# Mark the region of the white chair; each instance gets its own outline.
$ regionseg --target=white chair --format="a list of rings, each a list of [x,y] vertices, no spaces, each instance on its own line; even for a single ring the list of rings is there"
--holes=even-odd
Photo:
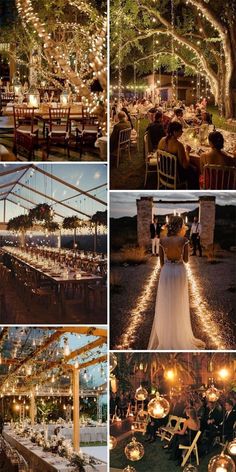
[[[167,425],[165,427],[161,427],[160,430],[159,436],[161,437],[161,441],[165,441],[170,442],[175,433],[181,429],[181,427],[186,420],[185,418],[177,417],[179,416],[170,415]]]
[[[158,176],[157,183],[157,188],[158,190],[162,185],[164,188],[176,190],[177,186],[177,157],[165,151],[161,150],[157,150],[157,172]]]
[[[123,151],[127,151],[129,159],[131,160],[130,148],[131,142],[131,128],[127,128],[127,129],[122,130],[119,132],[119,136],[117,152],[117,167],[118,169],[120,158],[121,152]]]
[[[147,181],[147,177],[149,173],[157,172],[157,156],[156,152],[151,152],[149,149],[149,142],[148,133],[145,133],[144,136],[144,147],[145,165],[145,169],[144,188],[146,185]]]
[[[198,431],[190,446],[181,445],[180,443],[179,448],[180,450],[186,451],[183,458],[181,465],[183,468],[187,462],[192,452],[194,452],[196,459],[197,465],[199,465],[199,458],[197,444],[199,438],[201,434],[201,431]]]
[[[225,166],[206,164],[203,169],[203,190],[209,189],[216,190],[236,190],[236,167]]]

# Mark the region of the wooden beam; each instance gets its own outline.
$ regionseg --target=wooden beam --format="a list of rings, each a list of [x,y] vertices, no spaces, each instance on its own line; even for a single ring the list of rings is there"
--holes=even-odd
[[[66,182],[58,177],[46,172],[46,171],[41,169],[37,166],[34,164],[32,164],[32,167],[48,177],[53,179],[62,184],[70,188],[75,191],[87,196],[87,197],[92,199],[103,205],[107,206],[107,202],[104,201],[98,198],[91,195],[87,192],[73,185]]]
[[[50,329],[56,329],[61,332],[65,333],[66,332],[81,334],[95,336],[99,336],[107,338],[107,329],[92,327],[80,327],[82,326],[75,327],[77,326],[72,327],[68,326],[69,327],[55,327]]]
[[[91,360],[79,365],[80,369],[83,369],[95,364],[105,362],[108,360],[107,356],[106,354],[98,358],[95,358]]]
[[[0,185],[0,189],[13,186],[14,185],[18,183],[18,180],[16,180],[16,181],[8,183],[9,184]]]
[[[19,182],[18,185],[22,186],[22,187],[35,193],[41,196],[57,203],[58,204],[78,213],[83,215],[89,218],[91,218],[91,216],[79,210],[58,200],[51,196],[44,194],[38,190],[35,189]]]
[[[15,168],[13,169],[2,172],[0,172],[0,177],[7,175],[9,175],[13,173],[18,173],[20,171],[27,169],[27,170],[32,167],[32,166],[28,164],[26,165],[17,164]],[[12,167],[12,164],[10,164],[8,165]]]
[[[78,197],[82,195],[82,193],[79,193],[75,195],[64,199],[60,201],[62,202],[67,201],[74,198]],[[92,188],[86,191],[89,192],[90,192],[98,189],[103,187],[107,185],[107,183],[103,183],[105,184],[102,184],[98,186]]]
[[[68,356],[65,357],[65,361],[67,362],[74,358],[79,356],[79,355],[91,350],[106,343],[106,338],[101,338],[100,336],[100,338],[74,351]]]

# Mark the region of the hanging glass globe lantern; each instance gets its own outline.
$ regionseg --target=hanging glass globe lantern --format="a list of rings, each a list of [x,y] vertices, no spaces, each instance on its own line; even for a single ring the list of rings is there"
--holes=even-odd
[[[138,442],[137,441],[135,437],[133,437],[131,442],[127,444],[124,451],[127,458],[132,461],[139,461],[144,455],[144,448],[142,444]]]
[[[139,401],[143,401],[148,397],[148,393],[146,389],[141,386],[136,390],[135,395],[135,399]]]
[[[236,439],[235,439],[229,443],[227,448],[229,453],[232,455],[236,455]]]
[[[188,466],[187,464],[183,470],[183,472],[198,472],[198,471],[197,467],[191,464],[188,464]]]
[[[124,468],[126,469],[123,469],[123,472],[136,472],[136,469],[134,467],[128,465],[128,466]]]
[[[209,462],[208,467],[208,472],[235,472],[235,464],[232,458],[231,458],[223,453],[219,454],[221,455],[214,456]]]
[[[36,86],[35,85],[31,85],[28,92],[28,102],[30,106],[30,107],[34,108],[38,108],[40,104],[40,95],[38,90]]]
[[[211,387],[206,390],[205,395],[206,397],[209,402],[215,402],[219,399],[220,395],[220,391],[212,385]]]
[[[169,412],[170,408],[169,402],[167,400],[160,396],[159,392],[156,393],[156,398],[152,399],[148,404],[148,405],[147,409],[150,416],[157,419],[166,417]]]
[[[114,449],[117,445],[117,440],[114,436],[110,436],[109,439],[109,450],[110,450]]]
[[[110,373],[113,372],[117,365],[117,358],[114,353],[110,353]]]
[[[68,105],[69,101],[69,94],[67,89],[64,89],[61,94],[60,97],[60,101],[61,105],[65,106]]]

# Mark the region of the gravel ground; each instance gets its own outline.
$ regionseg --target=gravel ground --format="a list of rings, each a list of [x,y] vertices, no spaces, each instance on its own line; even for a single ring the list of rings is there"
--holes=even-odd
[[[190,281],[190,307],[193,330],[195,335],[206,342],[206,349],[217,349],[221,345],[212,337],[209,326],[216,327],[225,349],[235,349],[236,339],[235,309],[236,305],[236,274],[235,255],[225,251],[215,263],[209,263],[206,258],[190,257],[189,270],[192,274]],[[139,315],[139,319],[129,339],[129,343],[124,346],[123,342],[124,336],[127,332],[131,319],[137,316],[135,311],[140,302],[139,298],[144,292],[144,288],[158,263],[156,258],[150,257],[147,263],[142,265],[122,267],[112,267],[111,271],[119,281],[119,286],[116,291],[112,290],[111,297],[111,313],[110,317],[111,343],[111,349],[146,349],[147,347],[154,316],[155,302],[159,277],[159,269],[156,275],[146,303]],[[205,321],[206,317],[210,323],[207,327]]]

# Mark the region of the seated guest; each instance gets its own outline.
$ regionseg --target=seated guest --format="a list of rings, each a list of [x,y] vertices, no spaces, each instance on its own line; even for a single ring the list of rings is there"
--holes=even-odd
[[[127,108],[125,107],[124,107],[120,110],[122,111],[126,114],[127,120],[130,124],[131,129],[133,129],[133,124],[131,118],[131,117]]]
[[[189,127],[185,120],[184,121],[183,114],[183,110],[180,108],[176,108],[178,109],[175,109],[174,113],[175,113],[173,118],[172,118],[171,122],[177,122],[181,124],[183,128],[187,128]]]
[[[208,125],[212,124],[212,118],[210,114],[204,110],[202,110],[201,115],[201,117],[199,121],[200,121],[200,124],[208,124]]]
[[[192,443],[196,435],[200,429],[200,424],[195,408],[190,408],[186,410],[187,418],[184,423],[183,428],[175,433],[169,445],[169,449],[171,450],[170,460],[177,460],[180,465],[182,461],[182,451],[179,447],[179,445],[183,445],[190,446]]]
[[[126,116],[125,112],[121,111],[118,114],[118,122],[114,127],[112,133],[110,137],[110,150],[111,154],[115,152],[117,150],[119,138],[119,134],[121,130],[128,129],[130,128],[130,124],[127,120],[127,116]]]
[[[149,421],[147,425],[146,431],[147,439],[144,441],[149,442],[154,442],[156,439],[156,433],[158,429],[162,426],[166,425],[167,421],[168,421],[168,417],[162,418],[164,419],[159,419],[151,417],[150,417]]]
[[[222,420],[222,409],[220,405],[216,402],[209,402],[208,405],[208,410],[206,418],[206,445],[207,451],[209,451],[211,446],[212,446],[214,438],[216,437],[219,432],[219,427]]]
[[[236,421],[236,413],[233,409],[233,401],[229,399],[225,402],[225,412],[224,417],[222,423],[220,423],[220,427],[223,441],[229,441],[233,440],[234,434],[234,424]]]
[[[224,139],[223,134],[218,131],[214,131],[210,133],[209,134],[208,139],[211,150],[203,153],[201,155],[201,170],[205,164],[219,165],[224,166],[235,166],[235,160],[231,157],[223,150],[224,144]]]
[[[177,122],[170,122],[168,129],[167,136],[162,138],[159,143],[158,149],[168,152],[173,155],[177,156],[177,171],[179,182],[182,183],[187,180],[190,189],[198,189],[198,177],[196,172],[194,168],[190,164],[189,152],[191,151],[190,146],[186,146],[186,151],[183,144],[179,140],[183,132],[182,125]]]
[[[149,124],[146,130],[148,132],[152,147],[152,151],[155,151],[158,147],[159,142],[161,138],[165,136],[166,134],[163,127],[162,120],[162,116],[163,116],[161,111],[157,111],[155,114],[155,121]]]

